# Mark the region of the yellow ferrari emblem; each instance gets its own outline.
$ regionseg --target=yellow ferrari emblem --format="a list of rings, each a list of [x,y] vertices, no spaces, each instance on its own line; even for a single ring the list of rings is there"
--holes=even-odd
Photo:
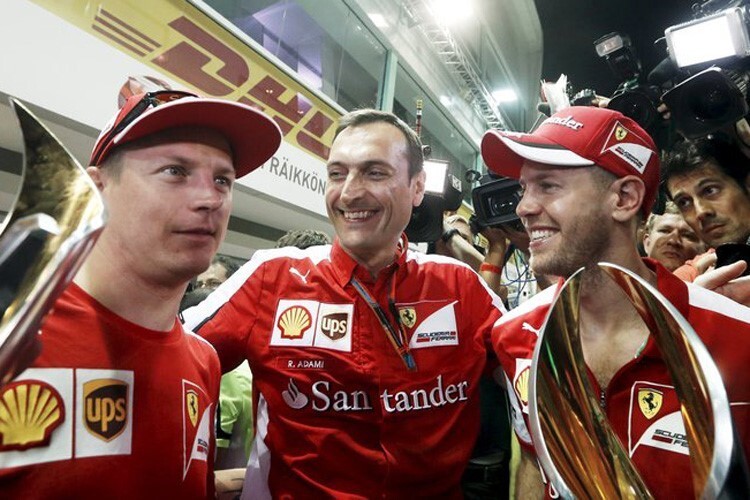
[[[639,406],[642,412],[647,419],[652,419],[659,411],[662,405],[663,396],[662,392],[651,389],[640,389],[638,393],[638,398]]]
[[[622,141],[626,136],[628,132],[627,131],[627,130],[620,126],[617,126],[616,130],[615,131],[615,136],[618,141]]]
[[[188,390],[186,397],[186,407],[187,413],[193,426],[197,425],[198,415],[199,399],[197,393],[192,390]]]
[[[403,308],[399,310],[399,314],[402,324],[411,329],[415,324],[417,319],[416,310],[412,307],[406,307],[408,308]]]

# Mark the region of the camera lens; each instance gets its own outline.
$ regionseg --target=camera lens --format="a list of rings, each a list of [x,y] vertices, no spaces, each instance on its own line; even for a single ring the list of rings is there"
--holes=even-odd
[[[509,214],[515,212],[516,200],[512,198],[495,196],[496,197],[490,197],[488,201],[490,212],[493,216],[499,216]]]
[[[697,119],[705,121],[710,121],[720,119],[726,115],[733,101],[725,86],[714,82],[708,82],[704,85],[698,85],[691,93],[687,100],[690,106],[690,110]]]
[[[657,117],[657,111],[649,98],[644,93],[637,91],[627,91],[613,97],[608,106],[609,108],[620,112],[629,117],[646,129],[650,127]]]

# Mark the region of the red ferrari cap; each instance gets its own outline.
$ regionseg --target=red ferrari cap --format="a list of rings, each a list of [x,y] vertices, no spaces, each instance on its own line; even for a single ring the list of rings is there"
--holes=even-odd
[[[503,176],[519,179],[524,160],[563,167],[598,166],[618,176],[635,175],[643,179],[646,189],[642,210],[648,215],[656,200],[659,183],[659,154],[654,141],[645,130],[632,119],[616,111],[587,106],[567,108],[546,119],[533,133],[522,133],[492,130],[485,133],[481,145],[481,153],[484,161],[491,171]]]

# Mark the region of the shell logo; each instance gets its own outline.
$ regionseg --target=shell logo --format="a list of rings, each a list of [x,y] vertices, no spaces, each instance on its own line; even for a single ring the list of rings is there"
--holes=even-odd
[[[530,373],[530,367],[525,367],[521,372],[516,379],[514,386],[516,392],[523,405],[528,405],[528,389]]]
[[[277,325],[281,332],[281,337],[288,339],[300,339],[312,324],[311,315],[307,309],[301,306],[292,306],[283,312],[280,316]]]
[[[0,393],[0,451],[17,450],[24,450],[35,447],[48,445],[52,432],[64,421],[65,413],[63,401],[57,390],[46,382],[35,380],[24,380],[11,383],[5,386]]]

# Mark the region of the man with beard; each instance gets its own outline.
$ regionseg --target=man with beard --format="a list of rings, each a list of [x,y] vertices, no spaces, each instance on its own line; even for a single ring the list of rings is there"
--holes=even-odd
[[[712,251],[718,246],[727,243],[745,243],[750,236],[750,195],[748,191],[748,174],[750,170],[750,159],[735,145],[717,138],[680,142],[666,155],[662,171],[662,178],[668,194],[680,211],[687,222]],[[700,258],[678,269],[677,273],[681,278],[692,281],[701,273],[696,264]]]
[[[490,131],[483,138],[481,155],[495,173],[519,179],[524,193],[516,210],[530,235],[531,266],[534,272],[567,278],[583,266],[580,300],[580,332],[582,348],[593,388],[600,393],[600,402],[622,443],[630,443],[629,454],[654,497],[693,497],[690,460],[683,446],[664,446],[649,437],[654,424],[685,435],[678,402],[666,368],[649,330],[620,288],[599,270],[597,262],[611,262],[631,270],[659,289],[693,326],[718,364],[732,405],[733,416],[746,450],[750,449],[748,441],[750,378],[747,371],[750,310],[718,294],[679,280],[656,261],[640,258],[636,249],[636,231],[641,218],[648,214],[655,200],[659,182],[659,162],[657,150],[650,136],[636,123],[618,112],[606,109],[571,107],[550,117],[532,134]],[[517,487],[521,498],[541,496],[542,480],[533,460],[533,449],[528,427],[528,371],[540,328],[560,286],[549,288],[495,322],[493,344],[508,378],[517,434],[526,452],[519,468]],[[640,389],[660,391],[661,405],[648,416],[636,399]],[[557,493],[548,487],[547,493],[554,497]]]

